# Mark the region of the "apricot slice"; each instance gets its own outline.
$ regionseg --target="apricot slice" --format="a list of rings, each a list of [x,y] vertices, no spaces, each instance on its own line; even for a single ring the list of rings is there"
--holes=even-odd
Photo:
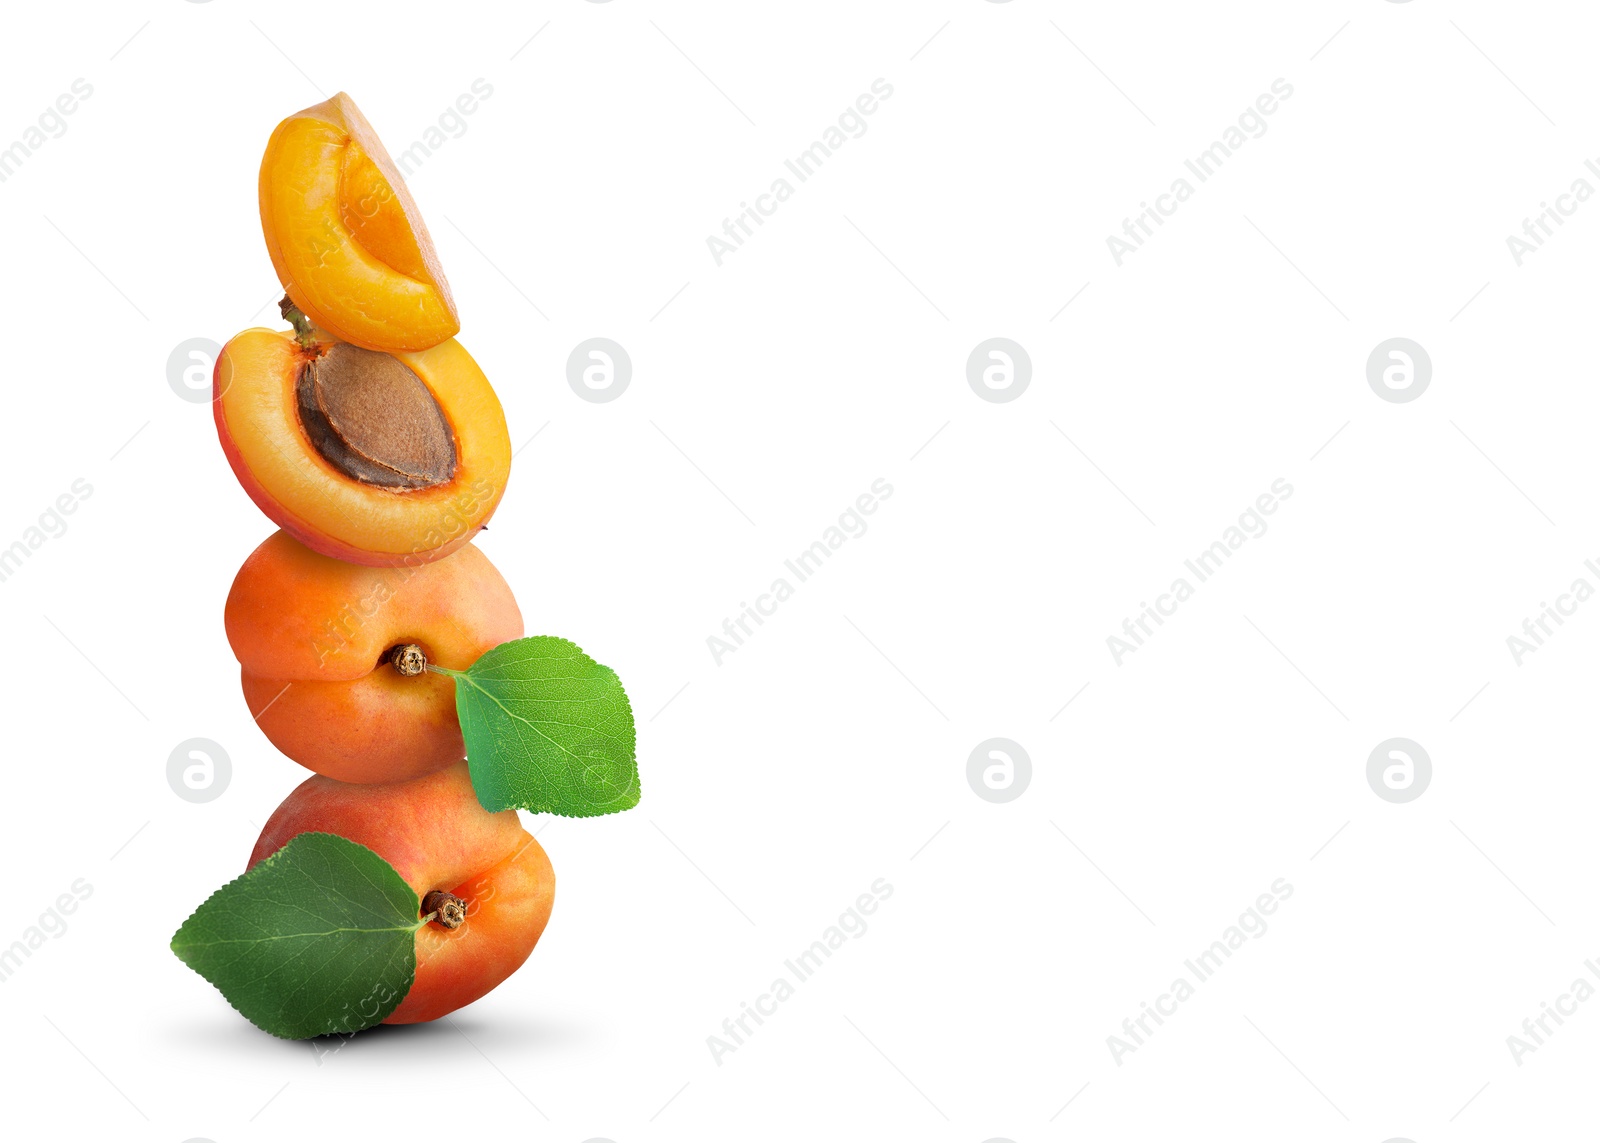
[[[416,935],[417,968],[411,990],[384,1023],[399,1024],[432,1021],[482,997],[525,963],[546,927],[553,904],[555,881],[549,858],[534,838],[524,831],[514,809],[491,814],[477,802],[465,762],[434,774],[404,782],[357,786],[318,776],[301,783],[269,818],[250,857],[249,867],[265,859],[302,832],[330,832],[370,848],[390,863],[427,906],[419,916],[439,909],[441,919],[420,928]]]
[[[376,133],[348,95],[342,92],[327,101],[292,115],[277,126],[267,144],[259,175],[260,215],[269,255],[285,291],[313,322],[343,341],[368,349],[391,352],[425,350],[454,336],[460,328],[455,304],[419,210]]]
[[[489,519],[503,494],[510,468],[511,446],[501,406],[487,379],[465,349],[453,338],[424,351],[386,354],[312,336],[304,347],[292,332],[255,328],[233,337],[218,356],[214,373],[214,414],[223,449],[244,490],[269,518],[314,550],[339,559],[377,566],[424,562],[444,556],[464,545]]]
[[[463,671],[490,648],[523,635],[522,616],[506,582],[479,549],[469,544],[447,558],[414,567],[378,568],[346,563],[315,553],[284,532],[277,532],[251,553],[235,578],[225,606],[225,632],[241,668],[241,682],[249,710],[270,741],[289,758],[318,773],[350,783],[394,782],[424,775],[460,761],[465,753],[451,678],[424,670],[423,662]]]

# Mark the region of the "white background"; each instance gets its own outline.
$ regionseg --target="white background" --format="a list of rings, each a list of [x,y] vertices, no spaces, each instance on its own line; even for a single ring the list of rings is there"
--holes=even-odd
[[[94,493],[0,590],[7,725],[4,946],[81,877],[94,893],[0,990],[9,1113],[66,1137],[221,1141],[438,1130],[436,1103],[480,1132],[553,1140],[1238,1138],[1347,1141],[1577,1138],[1591,1114],[1600,1002],[1587,1003],[1519,1066],[1506,1041],[1600,956],[1593,705],[1600,604],[1586,605],[1519,667],[1505,641],[1597,557],[1593,322],[1600,205],[1588,203],[1519,268],[1505,241],[1600,156],[1595,14],[1584,5],[1364,1],[1093,6],[1053,2],[425,5],[229,4],[20,5],[7,13],[0,147],[82,77],[94,93],[0,189],[0,301],[8,320],[2,548],[82,477]],[[525,969],[449,1022],[362,1034],[329,1058],[250,1027],[166,948],[188,911],[242,868],[263,820],[303,777],[253,726],[222,629],[222,603],[239,563],[272,529],[233,480],[205,405],[180,399],[165,374],[175,345],[279,322],[255,205],[258,156],[279,118],[346,89],[398,154],[480,77],[494,93],[410,178],[461,307],[462,338],[499,390],[520,453],[484,548],[516,590],[531,633],[567,635],[624,677],[638,718],[642,804],[610,819],[534,821],[561,885],[551,925]],[[881,76],[894,96],[739,252],[716,265],[705,242]],[[719,667],[705,642],[881,476],[895,493],[817,576]],[[1281,76],[1295,92],[1250,142],[1120,268],[1105,242]],[[1139,650],[1117,666],[1105,642],[1280,477],[1293,498]],[[895,889],[869,925],[720,1065],[706,1042],[879,877]],[[1106,1042],[1279,877],[1294,895],[1156,1034],[1118,1064]],[[564,377],[571,348],[597,335],[627,347],[634,378],[614,403],[580,401]],[[1366,784],[1368,752],[1395,735],[1423,744],[1435,770],[1421,798],[1390,805]],[[996,335],[1027,348],[1033,381],[1012,403],[980,401],[964,377],[969,352]],[[234,778],[218,800],[190,805],[166,784],[170,750],[197,735],[223,744]],[[967,754],[994,735],[1026,747],[1034,777],[1016,801],[991,805],[967,785]],[[1434,378],[1415,402],[1382,401],[1366,383],[1367,354],[1396,335],[1426,347]]]

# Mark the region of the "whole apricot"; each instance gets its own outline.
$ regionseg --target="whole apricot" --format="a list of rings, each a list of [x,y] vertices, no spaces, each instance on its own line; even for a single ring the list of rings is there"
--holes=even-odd
[[[515,811],[488,812],[477,802],[465,763],[407,782],[355,786],[317,775],[299,785],[269,818],[249,859],[252,867],[304,832],[333,833],[368,847],[389,862],[424,903],[421,915],[437,914],[416,933],[417,970],[409,993],[384,1023],[401,1024],[434,1020],[478,999],[506,979],[527,960],[548,922],[554,899],[555,877],[546,852],[522,827]]]
[[[465,752],[451,679],[425,670],[426,663],[463,671],[490,648],[524,635],[521,613],[505,580],[476,546],[469,544],[449,557],[412,567],[377,568],[346,563],[312,551],[280,531],[261,544],[244,562],[229,592],[224,614],[227,637],[240,665],[244,696],[259,727],[284,754],[317,773],[351,783],[391,782],[417,777],[461,761]]]

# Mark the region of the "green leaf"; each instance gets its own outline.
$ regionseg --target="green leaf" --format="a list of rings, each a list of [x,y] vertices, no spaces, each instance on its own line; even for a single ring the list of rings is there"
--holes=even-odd
[[[414,934],[421,926],[419,898],[387,861],[366,847],[329,833],[304,833],[213,894],[182,925],[170,943],[175,954],[214,985],[237,1010],[258,1027],[276,1036],[299,1039],[336,1032],[351,1033],[379,1023],[399,1006],[412,985],[416,967]]]
[[[596,816],[629,809],[639,802],[640,784],[635,755],[635,724],[628,698],[615,672],[593,660],[569,640],[540,635],[508,642],[489,650],[464,672],[442,671],[455,677],[458,715],[467,748],[470,776],[480,801],[488,811],[515,808],[575,817]]]

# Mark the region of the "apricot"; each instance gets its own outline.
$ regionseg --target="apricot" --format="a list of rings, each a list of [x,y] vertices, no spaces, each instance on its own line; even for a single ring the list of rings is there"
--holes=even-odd
[[[274,268],[287,294],[312,321],[341,340],[367,349],[390,352],[426,350],[454,336],[460,328],[455,304],[422,217],[402,178],[376,133],[348,95],[342,93],[282,120],[269,139],[260,168],[259,199],[263,232]]]
[[[554,873],[545,851],[522,827],[514,810],[489,813],[478,803],[464,762],[424,777],[379,785],[352,785],[317,775],[299,785],[269,818],[248,861],[252,867],[304,832],[330,832],[370,848],[390,863],[425,903],[419,917],[438,910],[439,916],[416,933],[417,970],[410,991],[384,1023],[399,1024],[432,1021],[484,996],[526,962],[548,922],[554,898]]]
[[[240,665],[244,697],[262,732],[287,756],[317,773],[349,783],[393,782],[418,777],[460,761],[465,753],[451,678],[422,670],[423,662],[463,671],[490,648],[524,635],[521,613],[504,579],[477,547],[469,544],[447,558],[409,567],[378,568],[351,564],[318,554],[280,530],[249,555],[234,581],[225,606],[226,635]]]
[[[466,350],[454,338],[419,352],[381,353],[323,337],[257,328],[235,335],[217,357],[214,373],[214,416],[224,453],[247,494],[268,517],[309,547],[331,557],[367,565],[388,566],[439,558],[461,547],[489,520],[503,495],[511,464],[511,448],[502,408],[490,384]]]

